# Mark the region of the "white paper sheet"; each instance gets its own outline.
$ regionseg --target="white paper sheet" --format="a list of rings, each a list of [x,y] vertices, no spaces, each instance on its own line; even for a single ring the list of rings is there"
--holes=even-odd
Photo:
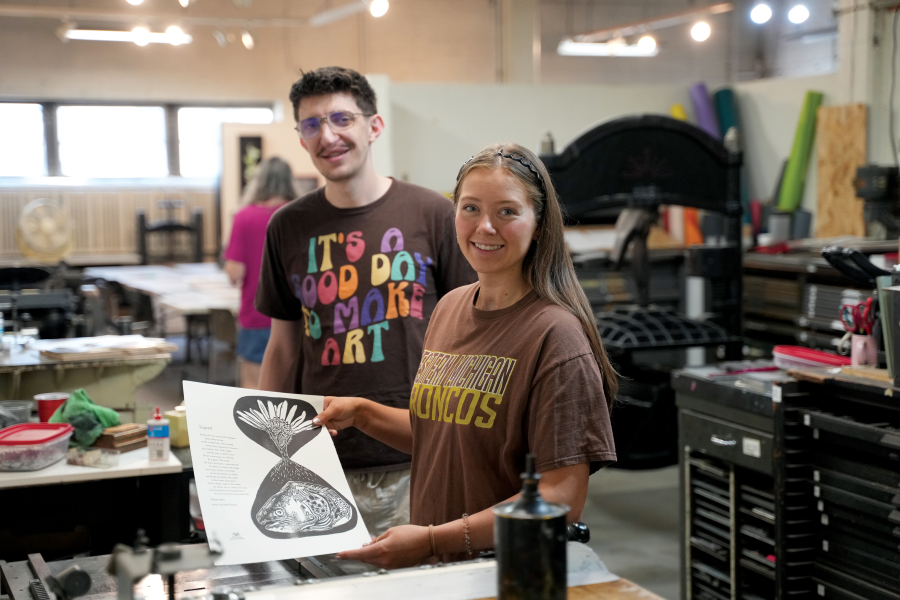
[[[370,537],[360,516],[330,436],[325,429],[312,427],[311,419],[322,410],[323,397],[257,391],[184,381],[183,385],[194,473],[205,526],[211,546],[217,545],[223,553],[216,565],[242,564],[328,554],[361,547]]]

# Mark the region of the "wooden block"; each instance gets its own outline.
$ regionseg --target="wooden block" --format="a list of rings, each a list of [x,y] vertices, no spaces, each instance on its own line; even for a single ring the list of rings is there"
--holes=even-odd
[[[94,442],[94,446],[102,448],[119,449],[124,452],[129,450],[122,449],[127,445],[130,445],[128,449],[135,449],[146,446],[147,429],[146,425],[131,423],[128,423],[105,429],[98,439]],[[135,445],[136,442],[143,442],[143,445]]]
[[[893,384],[893,378],[889,376],[887,369],[880,369],[870,366],[859,366],[855,367],[841,367],[841,374],[892,384]]]
[[[857,167],[864,165],[866,161],[867,133],[867,109],[864,103],[838,106],[820,107],[818,113],[816,140],[817,166],[818,170],[817,189],[816,237],[823,238],[845,235],[865,236],[865,225],[863,213],[864,202],[856,197],[853,184]]]

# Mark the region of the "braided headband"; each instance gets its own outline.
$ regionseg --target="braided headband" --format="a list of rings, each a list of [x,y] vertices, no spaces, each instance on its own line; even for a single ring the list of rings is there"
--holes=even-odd
[[[546,196],[546,188],[544,180],[538,170],[529,162],[520,156],[516,156],[511,153],[504,154],[503,149],[501,149],[496,155],[516,161],[528,168],[528,169],[537,179],[541,187],[542,194]],[[467,163],[474,159],[474,156],[464,162],[459,171],[456,180],[459,181],[463,169]]]

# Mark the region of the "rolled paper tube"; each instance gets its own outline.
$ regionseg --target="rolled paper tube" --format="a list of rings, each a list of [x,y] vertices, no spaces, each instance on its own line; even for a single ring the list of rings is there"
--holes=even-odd
[[[685,246],[699,245],[704,243],[704,239],[700,227],[698,209],[690,207],[684,207],[684,240]]]
[[[762,203],[758,200],[751,200],[750,202],[749,211],[754,234],[756,235],[761,232],[762,208]]]
[[[676,103],[671,106],[670,111],[670,115],[674,118],[681,121],[687,121],[687,114],[685,109],[683,105],[679,103]]]
[[[798,208],[801,204],[806,174],[815,134],[817,111],[822,101],[823,95],[817,92],[809,91],[806,95],[795,135],[793,146],[785,170],[778,198],[778,208],[783,211],[792,212]]]
[[[720,136],[723,140],[729,128],[736,127],[740,131],[740,125],[738,117],[734,92],[729,87],[715,92],[714,97],[719,126]]]
[[[718,139],[721,139],[719,129],[711,100],[706,87],[703,83],[698,83],[691,88],[690,93],[696,116],[698,126],[705,131]]]

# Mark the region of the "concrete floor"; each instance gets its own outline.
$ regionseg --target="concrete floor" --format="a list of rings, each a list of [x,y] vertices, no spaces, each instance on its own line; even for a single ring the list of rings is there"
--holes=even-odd
[[[591,476],[583,520],[591,530],[590,545],[605,563],[611,572],[642,586],[668,600],[679,600],[678,509],[678,481],[677,466],[663,469],[644,471],[629,471],[607,468]],[[186,380],[206,381],[206,368],[183,364],[183,355],[180,351],[162,374],[137,391],[138,414],[148,414],[155,406],[165,411],[181,403],[183,396],[181,381]],[[227,377],[227,366],[223,363],[219,378],[222,384]],[[170,338],[170,341],[183,345],[182,338]]]

